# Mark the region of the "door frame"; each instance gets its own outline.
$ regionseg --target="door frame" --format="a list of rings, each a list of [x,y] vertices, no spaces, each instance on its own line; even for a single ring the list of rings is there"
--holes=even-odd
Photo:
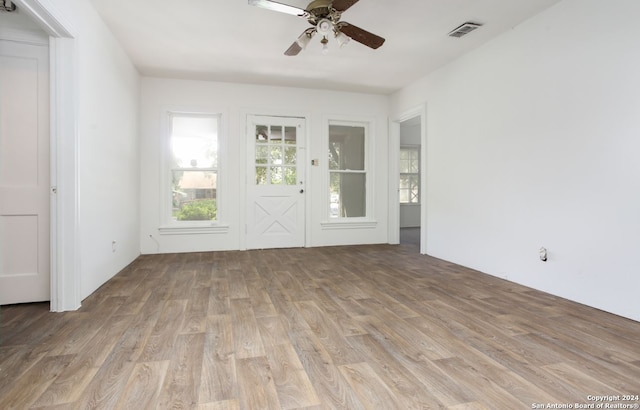
[[[75,80],[76,60],[76,32],[73,26],[57,8],[53,0],[13,0],[17,7],[38,24],[49,37],[50,71],[50,232],[51,284],[50,310],[56,312],[79,309],[81,303],[80,272],[80,257],[78,250],[78,169],[77,106],[77,88]]]
[[[400,123],[416,117],[420,117],[421,132],[421,145],[420,156],[421,160],[420,173],[420,201],[421,207],[420,218],[421,222],[420,231],[420,254],[427,254],[427,231],[426,227],[427,221],[427,174],[426,170],[427,166],[427,137],[426,118],[427,108],[426,103],[424,103],[402,112],[394,118],[389,121],[389,171],[390,175],[389,180],[389,202],[388,206],[389,212],[388,216],[389,220],[388,242],[391,244],[399,244],[400,240],[400,207],[398,194],[399,190],[399,178],[400,170],[399,166],[400,144]]]

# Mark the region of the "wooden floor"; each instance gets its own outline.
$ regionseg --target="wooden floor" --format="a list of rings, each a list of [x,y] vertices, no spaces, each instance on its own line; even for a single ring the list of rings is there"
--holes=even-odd
[[[418,254],[414,246],[366,246],[142,256],[86,300],[79,311],[60,314],[48,313],[46,304],[2,307],[0,358],[0,408],[101,409],[192,408],[209,409],[415,409],[422,408],[489,409],[531,409],[537,404],[590,403],[588,395],[640,394],[640,323],[625,319]]]

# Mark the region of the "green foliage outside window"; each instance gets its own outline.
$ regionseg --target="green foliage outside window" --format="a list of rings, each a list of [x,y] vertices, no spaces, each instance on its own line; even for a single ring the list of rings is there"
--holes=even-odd
[[[206,199],[204,200],[199,200],[187,203],[183,205],[181,210],[177,214],[177,220],[182,221],[207,220],[215,220],[217,213],[217,205],[215,199]]]

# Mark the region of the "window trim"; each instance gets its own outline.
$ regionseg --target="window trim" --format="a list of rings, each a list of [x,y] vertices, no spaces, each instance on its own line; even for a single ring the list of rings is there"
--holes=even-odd
[[[158,231],[160,235],[180,235],[217,233],[228,233],[229,229],[228,224],[222,222],[227,214],[225,209],[226,203],[224,199],[226,192],[226,136],[228,132],[226,121],[227,116],[225,110],[217,110],[197,108],[173,107],[166,107],[162,110],[163,114],[161,141],[162,148],[160,164],[161,168],[160,177],[160,218]],[[215,170],[217,181],[216,193],[217,213],[215,221],[177,221],[172,219],[172,202],[171,185],[172,173],[175,168],[171,166],[171,147],[172,119],[176,116],[209,117],[216,117],[218,121],[218,132],[217,141],[218,149],[217,168],[203,168],[202,171]]]
[[[421,205],[421,169],[422,165],[421,156],[421,145],[400,145],[399,156],[403,150],[413,150],[417,152],[418,158],[418,171],[414,173],[407,173],[399,172],[398,183],[398,203],[402,206],[417,206]],[[417,202],[401,202],[400,199],[400,177],[404,175],[413,175],[417,176],[418,180],[418,191]],[[399,169],[401,160],[399,157],[398,161],[398,165]]]
[[[374,168],[371,159],[374,154],[373,150],[375,146],[375,118],[371,117],[365,117],[332,115],[324,117],[324,135],[322,139],[322,150],[324,157],[323,161],[324,165],[323,170],[323,197],[326,198],[323,202],[322,220],[320,224],[323,230],[346,229],[371,229],[377,227],[377,222],[374,217],[375,213],[375,183]],[[364,170],[350,170],[351,173],[360,173],[365,175],[365,216],[361,217],[330,217],[330,176],[332,172],[340,172],[345,170],[331,170],[329,167],[328,155],[329,147],[329,129],[331,125],[348,126],[360,126],[364,127]]]

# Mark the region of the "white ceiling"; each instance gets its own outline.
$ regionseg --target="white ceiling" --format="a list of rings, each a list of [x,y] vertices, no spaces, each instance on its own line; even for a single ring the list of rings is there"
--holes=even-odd
[[[248,5],[248,0],[91,0],[94,5],[143,75],[190,79],[196,79],[367,92],[387,94],[397,90],[524,21],[561,0],[361,0],[343,14],[341,19],[386,38],[385,44],[377,50],[372,50],[354,41],[341,49],[331,38],[329,54],[322,54],[318,36],[314,38],[308,48],[295,57],[284,56],[284,52],[310,24],[301,18]],[[462,38],[447,37],[448,32],[467,21],[482,23],[483,27]],[[280,0],[284,3],[306,9],[308,0]]]

